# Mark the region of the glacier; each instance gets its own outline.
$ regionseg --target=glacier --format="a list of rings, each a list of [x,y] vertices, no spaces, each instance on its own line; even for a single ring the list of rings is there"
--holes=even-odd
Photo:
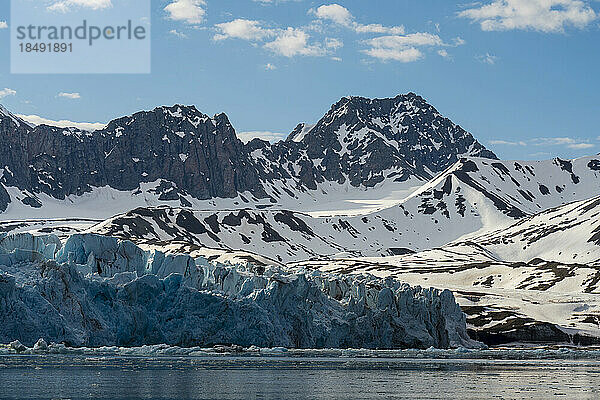
[[[201,257],[144,250],[130,241],[91,234],[74,234],[63,243],[54,235],[38,236],[26,233],[0,235],[0,343],[18,342],[31,348],[34,344],[59,343],[75,347],[167,345],[186,347],[230,344],[247,347],[395,349],[410,348],[482,348],[482,344],[470,339],[467,333],[465,316],[450,291],[410,286],[393,278],[379,278],[369,275],[344,275],[307,270],[291,271],[278,267],[251,264],[223,264]]]

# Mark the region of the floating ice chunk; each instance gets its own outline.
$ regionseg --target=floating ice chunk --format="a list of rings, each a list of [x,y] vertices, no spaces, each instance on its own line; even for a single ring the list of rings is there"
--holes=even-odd
[[[33,351],[36,352],[47,352],[48,350],[48,345],[44,339],[42,338],[40,338],[35,344],[33,348]]]
[[[27,347],[20,342],[19,340],[16,340],[10,343],[10,347],[18,353],[21,353],[27,350]]]
[[[288,349],[283,347],[275,347],[273,348],[266,348],[260,349],[260,353],[266,355],[282,355],[288,352]]]

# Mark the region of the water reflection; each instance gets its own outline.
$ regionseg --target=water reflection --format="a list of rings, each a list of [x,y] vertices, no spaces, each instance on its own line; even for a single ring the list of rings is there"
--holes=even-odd
[[[64,356],[0,356],[0,398],[13,399],[217,399],[366,399],[394,398],[437,399],[525,398],[532,399],[545,399],[558,396],[570,399],[600,399],[600,363],[592,360],[455,360],[312,358],[221,357],[185,358],[161,358]]]

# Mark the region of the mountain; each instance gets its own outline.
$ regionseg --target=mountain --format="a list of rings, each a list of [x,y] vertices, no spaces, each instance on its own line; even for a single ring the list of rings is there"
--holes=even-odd
[[[496,157],[464,130],[443,117],[420,97],[411,93],[391,99],[368,99],[356,97],[341,99],[311,130],[294,132],[287,140],[272,145],[257,139],[244,146],[224,113],[209,117],[192,106],[161,107],[114,120],[101,130],[90,132],[74,128],[65,129],[43,125],[32,127],[2,109],[0,116],[0,138],[5,145],[0,151],[1,166],[0,179],[0,212],[6,212],[12,202],[11,216],[31,217],[72,216],[73,206],[80,211],[78,216],[103,218],[141,206],[165,205],[200,208],[208,206],[213,199],[221,206],[267,206],[319,201],[334,193],[363,190],[378,185],[424,182],[465,156]]]
[[[335,182],[341,185],[348,182],[351,187],[364,187],[369,188],[388,180],[403,182],[413,177],[426,181],[456,162],[461,156],[475,156],[496,159],[495,155],[474,139],[472,135],[443,116],[420,96],[411,93],[387,99],[369,99],[361,97],[345,97],[334,105],[325,116],[314,125],[300,124],[285,141],[270,146],[259,142],[251,143],[261,157],[274,164],[283,166],[286,172],[308,189],[316,189],[318,184],[326,181]]]
[[[0,108],[0,186],[0,237],[20,237],[15,233],[56,234],[53,242],[77,241],[76,237],[104,237],[177,258],[181,256],[233,265],[244,274],[269,267],[294,274],[373,275],[418,285],[452,290],[465,313],[471,334],[489,344],[523,341],[596,343],[600,333],[599,269],[600,265],[600,155],[568,160],[502,161],[460,127],[444,117],[420,97],[411,93],[391,99],[342,98],[315,125],[299,124],[286,140],[273,144],[257,139],[243,145],[225,114],[210,116],[188,106],[161,107],[112,121],[104,129],[92,132],[46,126],[33,127]],[[113,255],[101,256],[102,270],[114,268]]]
[[[586,199],[597,194],[600,186],[600,157],[591,156],[573,160],[558,159],[532,162],[501,161],[479,158],[464,158],[393,206],[355,216],[332,215],[316,217],[302,212],[281,210],[194,211],[178,208],[162,208],[142,207],[114,217],[93,228],[92,232],[143,242],[167,242],[175,240],[213,248],[256,252],[284,263],[300,261],[307,258],[357,256],[368,257],[383,256],[427,250],[461,239],[476,237],[472,240],[480,245],[499,240],[494,232],[522,221],[512,229],[521,237],[510,240],[527,241],[535,229],[524,229],[529,217],[566,203]],[[569,221],[577,219],[577,226],[583,226],[584,217],[593,224],[593,211],[577,217],[573,212],[562,217],[552,214],[551,219],[543,213],[533,218],[532,227],[540,227],[539,220],[545,218],[551,221],[539,228],[552,250],[541,258],[554,261],[577,262],[578,258],[552,252],[554,238],[549,232],[563,232],[565,236],[580,238],[567,229]],[[498,252],[519,254],[519,258],[497,258],[509,261],[527,261],[541,255],[533,251],[529,253],[524,252],[521,245],[507,246],[503,240]],[[524,254],[531,254],[530,259],[523,259]],[[594,235],[589,228],[585,235]],[[585,257],[584,262],[594,261]]]
[[[141,245],[156,245],[163,246],[173,242],[184,243],[216,249],[253,252],[284,263],[312,258],[335,256],[379,256],[395,254],[401,235],[393,235],[396,229],[396,222],[378,217],[369,218],[351,217],[328,217],[316,218],[302,213],[282,210],[251,210],[247,209],[215,212],[175,208],[161,207],[159,208],[139,208],[111,218],[91,228],[88,232],[130,240]]]
[[[142,112],[110,122],[105,129],[91,132],[70,128],[66,129],[42,125],[32,128],[15,123],[12,119],[2,118],[0,131],[3,143],[8,143],[0,151],[0,157],[5,163],[1,181],[4,186],[18,188],[24,195],[20,202],[34,208],[42,207],[41,194],[60,201],[69,196],[80,197],[98,188],[108,187],[120,191],[136,192],[142,183],[155,183],[154,193],[159,201],[180,200],[185,193],[199,199],[236,196],[238,192],[250,191],[265,197],[256,169],[251,163],[226,116],[221,114],[211,118],[190,107],[159,107],[151,112]]]
[[[413,93],[391,99],[370,99],[359,97],[348,97],[341,100],[315,125],[311,128],[292,133],[285,142],[299,142],[309,158],[322,160],[323,174],[341,182],[348,178],[352,186],[362,185],[370,187],[392,176],[401,180],[413,175],[428,180],[454,163],[462,156],[481,157],[496,159],[495,155],[474,139],[472,135],[442,115],[421,97]]]
[[[415,207],[418,203],[420,210],[439,221],[445,221],[445,225],[458,223],[478,227],[471,232],[477,232],[509,225],[520,219],[570,202],[587,199],[599,194],[600,182],[600,156],[591,156],[572,160],[557,159],[541,161],[503,161],[478,158],[464,158],[438,176],[422,186],[403,201],[402,205]]]
[[[382,257],[414,253],[420,251],[439,248],[453,250],[442,252],[437,261],[468,262],[529,262],[536,259],[563,263],[600,264],[600,199],[597,198],[571,203],[519,220],[510,226],[460,238],[471,225],[457,223],[454,230],[451,225],[440,227],[444,221],[430,222],[427,215],[413,214],[401,206],[357,217],[312,217],[303,213],[283,210],[235,210],[214,212],[174,208],[139,208],[106,220],[87,230],[94,233],[131,240],[140,244],[165,246],[169,243],[175,242],[216,249],[253,252],[284,263],[297,262],[308,259],[362,257]]]
[[[472,240],[487,250],[497,259],[515,262],[528,262],[532,260],[539,259],[564,263],[574,263],[600,266],[600,197],[596,197],[587,200],[570,203],[521,220],[508,228],[498,230],[483,234]]]

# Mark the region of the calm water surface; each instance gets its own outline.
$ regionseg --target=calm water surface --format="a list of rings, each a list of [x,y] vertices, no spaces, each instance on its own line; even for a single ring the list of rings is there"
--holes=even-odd
[[[370,358],[251,357],[115,357],[58,355],[10,356],[0,356],[0,398],[5,399],[346,399],[390,399],[394,398],[427,399],[600,399],[600,362],[592,360],[457,360]]]

